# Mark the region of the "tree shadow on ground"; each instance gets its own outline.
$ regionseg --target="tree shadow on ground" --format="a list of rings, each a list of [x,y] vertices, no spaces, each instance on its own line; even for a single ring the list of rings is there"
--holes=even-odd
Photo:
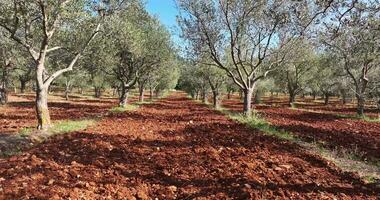
[[[375,197],[379,190],[363,183],[356,177],[343,173],[333,165],[316,156],[309,154],[298,146],[251,130],[201,106],[193,104],[185,99],[176,98],[172,100],[145,106],[139,111],[111,115],[103,120],[115,123],[127,123],[132,126],[143,126],[148,121],[166,120],[166,125],[142,138],[134,137],[140,129],[135,132],[122,130],[118,133],[108,133],[102,127],[55,137],[35,147],[26,153],[8,160],[0,161],[0,175],[3,179],[0,184],[5,197],[15,198],[28,196],[32,197],[47,198],[57,194],[62,198],[84,196],[88,198],[98,198],[107,196],[114,199],[133,197],[139,198],[180,199],[206,198],[211,199],[245,199],[285,197],[316,198],[328,197],[328,198],[349,196],[358,198]],[[188,123],[190,111],[198,112],[193,117],[194,123]],[[175,121],[170,118],[184,116]]]

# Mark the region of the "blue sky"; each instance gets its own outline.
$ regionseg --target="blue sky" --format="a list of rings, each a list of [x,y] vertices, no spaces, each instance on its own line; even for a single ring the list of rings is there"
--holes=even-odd
[[[178,35],[178,27],[176,24],[176,17],[178,13],[174,0],[146,0],[147,3],[146,8],[147,9],[149,13],[158,17],[163,24],[172,32],[172,37],[174,42],[178,45],[180,45],[180,39]]]

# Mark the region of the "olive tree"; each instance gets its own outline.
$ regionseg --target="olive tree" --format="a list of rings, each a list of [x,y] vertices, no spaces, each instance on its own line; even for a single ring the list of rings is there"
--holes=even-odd
[[[304,39],[300,38],[294,42],[297,43],[294,48],[289,54],[288,58],[281,64],[283,65],[276,74],[277,83],[285,86],[289,95],[289,103],[290,105],[295,102],[296,95],[304,91],[311,79],[315,78],[316,64],[316,56],[314,52],[314,48]]]
[[[92,39],[97,35],[100,29],[100,17],[104,15],[111,6],[102,7],[103,1],[94,1],[78,0],[74,1],[68,0],[57,1],[53,0],[35,0],[37,1],[21,0],[16,1],[8,0],[3,0],[0,5],[0,27],[7,32],[7,37],[11,39],[22,48],[27,51],[35,63],[36,97],[36,110],[38,122],[37,129],[48,129],[51,125],[50,116],[47,101],[48,91],[49,87],[54,80],[65,72],[71,71]],[[71,61],[63,68],[49,72],[51,69],[48,64],[50,55],[58,52],[71,54]],[[75,44],[70,43],[66,42],[74,40]],[[67,36],[71,39],[65,38],[62,36]],[[96,10],[90,9],[95,7]]]
[[[378,28],[380,24],[380,6],[378,1],[352,0],[345,0],[335,5],[331,15],[331,21],[324,23],[324,27],[321,32],[323,44],[336,55],[341,62],[340,65],[346,76],[350,78],[353,93],[354,91],[357,102],[357,115],[363,115],[366,98],[368,95],[368,86],[371,82],[376,81],[376,70],[379,66],[380,46],[380,29]]]
[[[310,1],[301,2],[295,1],[270,1],[228,0],[207,1],[199,0],[177,0],[180,9],[182,14],[179,18],[184,38],[189,42],[189,49],[192,54],[206,54],[214,62],[206,64],[215,66],[224,70],[225,72],[244,93],[244,101],[243,112],[247,115],[251,115],[251,99],[253,91],[258,81],[266,77],[269,73],[277,68],[291,48],[288,44],[294,36],[302,34],[309,25],[330,6],[331,1],[318,1],[314,2]],[[228,63],[228,56],[232,62],[230,66]]]

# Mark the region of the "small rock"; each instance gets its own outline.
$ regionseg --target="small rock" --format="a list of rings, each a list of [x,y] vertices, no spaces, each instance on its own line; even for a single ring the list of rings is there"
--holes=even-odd
[[[51,185],[56,181],[54,179],[50,179],[47,184],[50,185]]]
[[[274,170],[277,171],[282,171],[283,169],[279,167],[275,167]]]
[[[171,176],[171,173],[167,170],[163,170],[163,173],[168,176]]]
[[[280,165],[281,168],[284,168],[288,170],[293,166],[291,165]]]
[[[149,198],[145,192],[140,190],[137,192],[137,197],[143,200],[145,200],[149,199]]]
[[[244,184],[245,187],[249,189],[251,189],[252,188],[250,184]]]
[[[177,191],[177,187],[173,185],[171,186],[169,186],[168,189],[173,192],[176,192]]]

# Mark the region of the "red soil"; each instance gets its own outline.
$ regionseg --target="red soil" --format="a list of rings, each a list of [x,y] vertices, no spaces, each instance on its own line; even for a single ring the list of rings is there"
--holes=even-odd
[[[321,143],[326,147],[333,149],[339,149],[343,148],[352,151],[357,151],[358,154],[362,154],[363,158],[370,158],[380,159],[380,123],[367,122],[363,120],[348,119],[344,119],[329,113],[317,113],[292,109],[284,107],[272,107],[265,105],[258,106],[254,106],[256,110],[260,112],[270,123],[279,128],[293,133],[307,141],[316,141]],[[237,99],[224,101],[224,105],[227,109],[234,110],[239,110],[242,108],[242,104]]]
[[[54,100],[49,102],[49,108],[52,120],[74,120],[86,118],[91,118],[99,116],[105,113],[113,106],[117,105],[117,101],[114,99],[94,99],[94,100],[79,98],[74,98],[69,101],[61,100]],[[20,128],[30,128],[35,127],[37,122],[35,114],[35,105],[33,96],[27,96],[22,98],[17,98],[17,101],[11,102],[4,107],[0,107],[0,134],[7,134],[14,133],[18,132]]]
[[[334,97],[329,101],[328,105],[324,105],[323,98],[316,101],[311,98],[297,98],[294,104],[297,108],[323,112],[326,113],[336,114],[351,115],[356,115],[357,113],[356,104],[353,102],[344,104],[338,99]],[[278,107],[289,107],[289,103],[287,98],[283,96],[278,97],[262,97],[263,104]],[[376,118],[380,116],[380,110],[374,105],[366,105],[365,109],[365,113],[367,116]]]
[[[380,191],[361,182],[355,175],[343,173],[333,165],[319,157],[309,154],[296,145],[260,134],[226,118],[225,116],[185,98],[183,94],[177,94],[152,104],[146,105],[134,112],[111,114],[103,119],[95,126],[87,130],[56,137],[37,146],[25,153],[5,160],[0,160],[0,199],[32,198],[41,199],[98,199],[102,198],[117,199],[270,199],[276,198],[313,199],[377,199]]]

